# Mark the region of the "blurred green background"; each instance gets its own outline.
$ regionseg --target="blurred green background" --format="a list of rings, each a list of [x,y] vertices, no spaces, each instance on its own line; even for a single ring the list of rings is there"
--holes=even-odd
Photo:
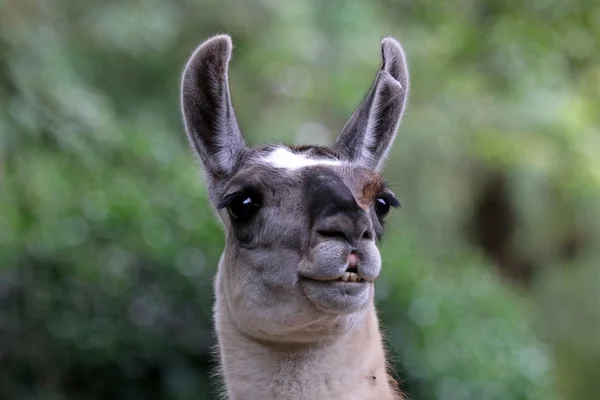
[[[406,1],[160,0],[0,0],[0,399],[215,399],[219,386],[212,357],[211,282],[223,244],[223,233],[208,205],[200,167],[187,143],[181,123],[178,94],[181,69],[195,46],[213,33],[231,33],[235,46],[230,75],[232,95],[241,127],[252,145],[273,141],[320,144],[331,143],[371,83],[380,61],[380,38],[391,34],[401,41],[408,55],[412,85],[408,108],[385,173],[404,206],[392,216],[383,246],[384,272],[377,285],[377,299],[393,364],[406,392],[415,400],[599,399],[600,387],[600,250],[597,246],[600,229],[600,5],[595,1],[517,0]]]

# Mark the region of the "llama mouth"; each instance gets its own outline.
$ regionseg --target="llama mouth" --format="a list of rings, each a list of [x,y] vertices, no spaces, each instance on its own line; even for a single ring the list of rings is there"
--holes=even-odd
[[[355,284],[368,283],[373,282],[365,277],[361,276],[356,272],[347,270],[343,275],[337,278],[321,278],[321,279],[314,277],[301,276],[301,279],[305,281],[309,281],[323,283],[337,283],[339,282],[345,284]]]
[[[335,281],[348,282],[363,282],[367,280],[358,274],[358,268],[359,260],[358,256],[355,252],[351,252],[348,256],[347,261],[347,268],[343,275]]]
[[[336,281],[347,282],[364,282],[367,280],[366,279],[358,275],[357,273],[349,271],[346,271],[340,278],[336,279]]]
[[[348,285],[352,284],[369,283],[373,281],[373,280],[359,273],[358,262],[358,258],[353,252],[348,256],[348,260],[345,266],[345,270],[341,276],[319,276],[319,274],[300,274],[301,279],[309,281],[328,283],[334,283],[341,282]]]

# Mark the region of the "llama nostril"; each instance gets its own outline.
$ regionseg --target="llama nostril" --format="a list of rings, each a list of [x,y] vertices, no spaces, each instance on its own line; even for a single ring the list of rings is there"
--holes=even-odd
[[[347,242],[350,246],[350,249],[355,251],[359,248],[361,241],[366,240],[371,240],[373,237],[373,232],[369,229],[363,229],[365,230],[357,229],[349,229],[347,230],[336,227],[331,228],[319,229],[315,232],[324,238],[340,240]]]
[[[335,230],[318,230],[317,233],[322,236],[324,237],[338,239],[346,240],[346,236],[343,232]]]

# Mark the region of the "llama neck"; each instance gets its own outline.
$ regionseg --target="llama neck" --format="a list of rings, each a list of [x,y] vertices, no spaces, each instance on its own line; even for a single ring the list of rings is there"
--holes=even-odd
[[[226,302],[217,289],[217,301],[215,306],[216,320],[216,328],[218,333],[222,373],[226,385],[229,400],[314,399],[398,400],[402,398],[392,387],[386,369],[385,355],[374,304],[370,305],[361,324],[346,334],[326,343],[299,345],[268,344],[249,337],[239,330],[231,318]]]

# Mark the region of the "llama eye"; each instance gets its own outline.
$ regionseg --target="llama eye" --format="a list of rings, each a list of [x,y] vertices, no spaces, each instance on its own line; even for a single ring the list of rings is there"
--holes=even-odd
[[[245,194],[245,195],[236,196],[227,206],[227,210],[231,218],[239,222],[244,222],[250,219],[258,210],[260,206],[259,200],[256,196],[250,195]]]
[[[389,213],[391,207],[395,208],[400,206],[399,202],[393,195],[389,195],[385,194],[385,195],[378,196],[375,200],[375,211],[379,219],[384,219]]]
[[[375,209],[377,216],[381,219],[385,218],[388,214],[390,210],[390,204],[385,198],[381,197],[377,197],[375,200]]]

